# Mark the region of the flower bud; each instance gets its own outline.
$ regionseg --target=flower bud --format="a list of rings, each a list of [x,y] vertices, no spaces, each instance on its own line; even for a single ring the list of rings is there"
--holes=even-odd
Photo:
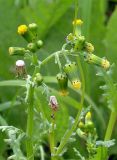
[[[64,66],[64,71],[67,75],[69,79],[71,82],[72,86],[76,89],[80,89],[81,87],[81,83],[79,79],[78,72],[78,67],[76,63],[75,62],[71,62],[67,64]]]
[[[34,35],[35,39],[37,38],[38,30],[38,25],[35,23],[31,23],[31,25],[30,23],[28,27],[29,29],[32,33]]]
[[[32,31],[37,32],[38,26],[36,23],[30,23],[32,24],[28,24],[30,25],[28,26],[31,31],[34,32]]]
[[[43,41],[42,40],[38,40],[36,43],[37,47],[40,49],[43,45]]]
[[[36,52],[37,48],[36,44],[34,43],[28,43],[27,48],[32,52]]]
[[[56,79],[57,77],[58,84],[60,89],[59,93],[61,94],[59,95],[66,96],[68,95],[67,87],[68,85],[68,79],[66,73],[58,73]]]
[[[40,86],[42,84],[43,78],[41,74],[40,73],[36,73],[35,77],[34,78],[34,83],[38,85],[36,86]]]
[[[16,63],[16,69],[17,77],[21,76],[19,77],[21,77],[25,75],[26,75],[25,62],[22,60],[17,60]]]
[[[84,22],[80,19],[75,19],[72,23],[74,27],[74,33],[76,37],[80,35],[81,35],[81,27],[83,23]]]
[[[12,55],[19,55],[23,56],[24,54],[29,52],[29,50],[25,50],[25,48],[17,47],[9,47],[9,54]]]
[[[108,60],[104,59],[102,59],[102,61],[101,65],[104,69],[108,69],[110,66],[110,62]]]
[[[103,58],[101,58],[93,54],[86,54],[85,57],[86,62],[91,63],[89,64],[93,64],[103,67],[104,69],[108,69],[110,66],[110,65],[109,61]]]
[[[83,23],[84,22],[80,19],[76,19],[71,23],[74,25],[76,25],[81,26]]]
[[[90,53],[94,52],[94,46],[90,43],[86,42],[85,44],[85,48],[88,53]]]
[[[54,96],[50,96],[49,104],[50,106],[53,111],[57,111],[58,107],[58,103],[56,97]]]
[[[18,34],[22,36],[23,36],[23,37],[27,42],[31,42],[35,39],[33,35],[30,31],[28,27],[25,25],[21,25],[19,26],[18,27]]]
[[[92,114],[91,116],[91,112],[87,112],[86,117],[85,115],[85,120],[91,120]]]
[[[82,50],[84,47],[85,41],[85,37],[84,36],[80,36],[80,34],[74,42],[74,49],[78,51]]]
[[[94,125],[92,121],[87,121],[87,123],[85,125],[86,130],[89,131],[93,130],[94,129]]]
[[[75,38],[73,34],[71,33],[67,36],[66,40],[69,42],[74,40]]]
[[[78,125],[79,128],[83,129],[84,128],[84,124],[81,120]]]

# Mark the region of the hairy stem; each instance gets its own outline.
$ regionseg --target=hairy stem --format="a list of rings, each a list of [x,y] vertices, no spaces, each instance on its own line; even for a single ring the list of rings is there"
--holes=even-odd
[[[34,160],[33,147],[33,143],[32,139],[33,133],[33,109],[34,95],[34,87],[33,89],[32,85],[30,85],[29,95],[28,100],[28,110],[27,125],[27,132],[26,130],[27,134],[27,140],[26,144],[27,154],[27,159],[30,160]]]

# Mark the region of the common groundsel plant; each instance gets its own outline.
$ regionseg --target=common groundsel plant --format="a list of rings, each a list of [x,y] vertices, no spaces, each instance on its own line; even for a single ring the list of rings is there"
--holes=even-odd
[[[6,132],[9,138],[5,140],[10,146],[14,153],[8,157],[8,159],[21,160],[33,160],[37,157],[42,160],[46,159],[57,160],[63,160],[65,152],[67,152],[67,146],[68,142],[71,144],[74,137],[77,142],[77,136],[79,136],[83,143],[84,150],[86,150],[86,154],[82,155],[79,150],[79,148],[74,147],[73,152],[79,160],[108,160],[108,148],[115,144],[115,141],[111,137],[113,129],[116,119],[116,104],[117,100],[115,96],[117,89],[116,85],[113,82],[111,77],[113,65],[110,65],[110,62],[105,58],[100,58],[94,54],[94,47],[92,43],[88,42],[82,34],[82,28],[83,22],[81,19],[77,19],[77,8],[76,11],[75,18],[73,21],[73,32],[66,37],[66,41],[60,50],[53,53],[41,61],[37,58],[39,57],[37,54],[39,49],[43,47],[43,41],[39,39],[38,32],[38,25],[34,23],[27,25],[23,24],[18,27],[18,34],[27,41],[27,46],[21,47],[9,47],[9,55],[20,57],[20,59],[16,61],[16,74],[17,80],[11,82],[19,83],[20,81],[21,85],[25,90],[23,97],[23,101],[26,105],[27,120],[26,127],[26,131],[10,126],[0,117],[2,124],[0,127],[1,130]],[[104,90],[111,113],[110,119],[107,128],[104,140],[99,140],[95,125],[92,119],[91,106],[85,107],[84,108],[85,85],[85,79],[83,70],[82,65],[82,61],[84,61],[93,67],[94,65],[98,66],[97,75],[102,77],[105,81],[105,85],[100,87]],[[59,69],[59,73],[56,73],[56,81],[58,84],[59,89],[58,91],[59,95],[64,97],[69,95],[69,87],[71,87],[77,91],[81,92],[81,100],[77,103],[81,105],[78,109],[78,112],[75,119],[73,119],[71,124],[64,134],[64,136],[56,142],[56,136],[55,132],[57,127],[56,118],[59,113],[58,111],[61,110],[61,105],[58,100],[57,94],[55,95],[47,84],[42,74],[43,66],[48,63],[55,58],[55,62],[57,62],[52,65],[58,65]],[[43,110],[43,106],[39,104],[40,101],[38,95],[38,91],[45,95],[45,99],[48,103],[48,107],[50,112],[48,112],[50,119],[47,118]],[[44,154],[43,143],[40,139],[45,136],[49,139],[44,141],[49,141],[50,155],[45,153]],[[33,73],[29,73],[26,66],[26,62],[30,63],[30,66],[34,69]],[[22,143],[25,143],[26,149],[22,149]],[[35,138],[35,134],[38,130],[38,138]],[[40,124],[37,125],[37,120],[39,117]],[[38,126],[37,131],[34,130],[34,126]],[[39,109],[36,107],[39,106]]]

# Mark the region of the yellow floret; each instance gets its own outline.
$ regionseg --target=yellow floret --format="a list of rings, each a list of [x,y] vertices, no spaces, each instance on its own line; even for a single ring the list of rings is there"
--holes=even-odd
[[[90,120],[92,115],[91,116],[91,112],[87,112],[87,113],[85,117],[85,118]]]
[[[14,47],[9,47],[9,53],[11,56],[13,52],[14,54]]]
[[[68,91],[64,90],[63,90],[58,93],[62,96],[66,96],[70,93]]]
[[[94,50],[94,46],[90,43],[86,43],[86,50],[90,53],[92,53]]]
[[[18,28],[18,34],[22,35],[26,33],[28,29],[29,28],[25,25],[20,25]]]
[[[72,82],[73,87],[76,89],[80,89],[81,87],[81,82],[77,80],[76,80]]]
[[[108,60],[104,59],[103,59],[101,64],[104,69],[108,69],[110,66],[110,62]]]
[[[73,21],[72,24],[75,25],[82,25],[83,23],[84,22],[80,19],[77,19]]]

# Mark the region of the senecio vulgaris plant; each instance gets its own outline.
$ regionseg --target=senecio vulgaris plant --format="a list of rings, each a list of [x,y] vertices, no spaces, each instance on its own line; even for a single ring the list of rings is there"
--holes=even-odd
[[[46,95],[44,99],[48,101],[48,106],[50,106],[51,114],[50,113],[51,120],[49,123],[47,119],[49,128],[47,133],[49,137],[51,156],[50,160],[56,160],[63,159],[63,153],[64,155],[66,145],[73,133],[77,134],[81,139],[85,142],[87,151],[87,155],[83,156],[79,151],[78,148],[73,148],[74,154],[78,155],[78,159],[85,160],[104,160],[108,159],[108,148],[114,144],[114,140],[111,140],[111,136],[112,132],[115,122],[116,118],[116,114],[114,108],[116,101],[115,99],[110,102],[110,98],[116,90],[116,87],[113,83],[109,75],[112,67],[109,61],[105,58],[100,58],[94,54],[94,46],[89,42],[85,38],[81,33],[81,29],[83,24],[83,20],[75,18],[73,24],[73,33],[67,34],[66,41],[61,50],[53,53],[40,62],[38,59],[37,52],[43,45],[43,41],[38,38],[38,24],[34,23],[27,25],[20,25],[18,28],[18,34],[28,42],[27,46],[23,48],[21,47],[9,47],[9,54],[12,56],[21,56],[20,60],[16,60],[16,77],[24,80],[25,81],[24,85],[26,90],[24,100],[27,107],[27,123],[26,132],[12,126],[9,126],[4,122],[0,129],[8,134],[9,139],[7,141],[10,145],[13,151],[13,155],[9,157],[9,159],[22,160],[34,160],[35,154],[35,150],[39,147],[35,145],[33,138],[34,136],[33,128],[35,121],[34,122],[35,98],[35,92],[37,88],[42,88],[45,92]],[[107,93],[107,98],[111,108],[111,114],[104,141],[98,140],[98,136],[96,130],[94,122],[92,120],[92,115],[89,107],[84,109],[85,81],[81,60],[85,61],[85,62],[90,64],[99,66],[99,71],[98,75],[104,76],[106,83],[106,87],[102,87]],[[54,56],[57,63],[60,71],[56,76],[56,80],[58,84],[60,96],[67,96],[69,93],[68,85],[68,81],[70,81],[72,87],[76,90],[80,90],[81,92],[80,108],[72,125],[65,133],[59,144],[55,141],[56,117],[60,105],[57,99],[57,97],[50,92],[42,74],[41,71],[44,65],[50,61]],[[26,69],[25,59],[27,59],[34,68],[33,74],[29,75],[28,71]],[[20,146],[21,141],[24,137],[26,144],[26,157],[21,150]],[[43,151],[41,147],[39,151],[42,151],[42,155],[41,159],[44,160]],[[64,57],[65,63],[61,62],[60,57]],[[72,56],[75,57],[75,61],[70,60]],[[44,116],[42,110],[40,109],[42,116],[42,121]],[[53,67],[57,64],[53,63]]]

